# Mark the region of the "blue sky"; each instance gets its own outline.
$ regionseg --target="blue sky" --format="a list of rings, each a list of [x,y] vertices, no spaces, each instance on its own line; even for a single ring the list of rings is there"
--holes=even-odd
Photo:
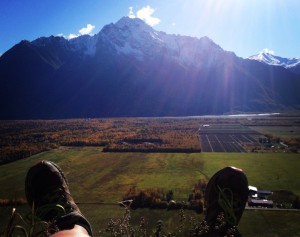
[[[104,25],[118,21],[123,16],[129,16],[142,18],[155,29],[168,33],[193,36],[198,37],[207,36],[224,49],[235,52],[240,57],[247,57],[264,50],[283,57],[300,58],[300,0],[153,0],[149,1],[145,0],[36,0],[0,0],[0,55],[23,39],[31,41],[41,36],[62,35],[67,38],[75,37],[84,34],[94,34],[99,32]]]

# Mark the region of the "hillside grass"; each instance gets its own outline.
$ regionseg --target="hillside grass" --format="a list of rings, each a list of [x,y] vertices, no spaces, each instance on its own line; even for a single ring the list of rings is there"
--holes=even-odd
[[[234,166],[242,168],[245,172],[251,185],[264,189],[277,190],[288,190],[300,196],[300,154],[272,153],[194,153],[190,154],[166,153],[103,153],[101,147],[93,147],[75,148],[61,147],[61,148],[38,154],[26,159],[0,166],[0,198],[14,198],[25,197],[24,190],[25,175],[30,166],[40,160],[50,160],[56,162],[64,171],[69,181],[72,194],[77,202],[83,203],[79,205],[82,211],[91,222],[95,232],[106,227],[110,218],[122,217],[124,210],[115,204],[120,200],[129,187],[134,185],[141,189],[156,187],[174,191],[174,199],[179,200],[186,200],[194,184],[200,179],[209,178],[218,170],[226,166]],[[300,212],[245,211],[240,226],[243,236],[300,236]],[[166,229],[174,230],[178,216],[177,211],[153,210],[144,209],[132,211],[132,221],[138,224],[140,216],[144,216],[149,223],[150,229],[155,227],[155,223],[159,218],[164,220]],[[10,207],[0,207],[0,230],[2,230],[10,211]],[[18,211],[22,213],[29,212],[29,208],[25,205],[16,207]],[[191,215],[201,220],[204,215],[197,215],[193,212],[186,211],[187,215]],[[101,202],[107,203],[107,205],[91,204]]]

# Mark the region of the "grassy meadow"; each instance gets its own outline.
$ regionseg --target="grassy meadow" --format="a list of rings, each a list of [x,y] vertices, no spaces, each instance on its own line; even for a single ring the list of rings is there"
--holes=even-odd
[[[300,197],[300,155],[289,153],[170,153],[104,153],[100,147],[85,147],[79,148],[61,147],[54,150],[45,152],[11,163],[0,166],[0,198],[25,198],[24,191],[24,184],[26,172],[30,166],[40,160],[50,160],[56,162],[64,171],[69,181],[72,194],[82,211],[91,222],[95,232],[105,228],[110,218],[122,217],[124,210],[116,204],[131,186],[136,186],[141,189],[157,187],[166,190],[174,190],[174,200],[186,200],[194,184],[200,179],[208,179],[218,170],[225,166],[234,166],[242,168],[245,172],[251,185],[263,189],[291,191]],[[262,210],[258,211],[245,211],[240,225],[240,229],[244,236],[300,236],[300,212],[290,212]],[[138,224],[140,216],[144,216],[150,228],[154,229],[156,221],[161,218],[164,222],[166,230],[172,231],[176,228],[178,220],[178,212],[174,211],[139,209],[131,212],[133,223]],[[0,230],[3,230],[11,208],[7,207],[0,207]],[[197,219],[202,220],[203,216],[190,211],[186,211],[187,216],[193,216]],[[30,211],[26,205],[16,207],[20,213],[25,213]],[[185,224],[188,229],[188,217]]]

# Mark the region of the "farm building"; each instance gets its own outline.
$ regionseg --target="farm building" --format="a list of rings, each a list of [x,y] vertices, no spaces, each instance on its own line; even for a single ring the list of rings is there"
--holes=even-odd
[[[273,208],[274,205],[272,200],[260,199],[262,200],[249,198],[248,201],[248,206],[251,207],[262,207]]]
[[[248,186],[249,192],[249,197],[259,199],[267,199],[267,197],[269,197],[273,192],[269,190],[258,190],[257,187],[252,186]]]
[[[272,191],[266,190],[258,190],[257,187],[252,186],[248,186],[249,191],[248,206],[251,207],[265,207],[272,208],[274,205],[272,200],[267,200],[268,196],[272,195]]]

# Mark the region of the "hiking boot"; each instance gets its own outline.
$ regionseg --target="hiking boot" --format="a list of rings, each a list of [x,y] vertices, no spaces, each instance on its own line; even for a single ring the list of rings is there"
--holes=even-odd
[[[90,224],[82,214],[71,196],[68,186],[67,180],[62,171],[57,165],[49,161],[41,161],[30,168],[27,174],[25,184],[25,192],[28,203],[33,210],[36,217],[59,230],[65,230],[72,229],[76,223],[86,229],[90,236],[92,236],[92,232]]]
[[[205,197],[206,215],[204,220],[209,227],[208,236],[241,236],[237,229],[237,226],[242,216],[248,197],[248,181],[246,176],[242,170],[234,167],[226,167],[214,174],[207,185],[205,192]]]

